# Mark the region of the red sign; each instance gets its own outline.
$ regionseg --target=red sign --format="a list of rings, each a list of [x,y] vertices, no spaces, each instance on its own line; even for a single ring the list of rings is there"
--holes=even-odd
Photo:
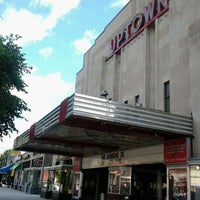
[[[139,34],[149,25],[165,12],[168,10],[169,6],[169,0],[151,0],[151,2],[144,8],[144,12],[137,13],[131,22],[125,26],[125,28],[117,35],[112,39],[111,38],[110,49],[111,56],[124,46]]]
[[[35,130],[35,123],[30,127],[29,132],[29,141],[33,141],[34,140]]]
[[[181,139],[179,140],[174,140],[166,141],[164,145],[164,163],[167,164],[174,164],[183,163],[187,163],[187,144],[186,139]]]
[[[73,169],[73,171],[80,171],[81,167],[81,163],[82,159],[80,157],[76,157],[74,160]]]

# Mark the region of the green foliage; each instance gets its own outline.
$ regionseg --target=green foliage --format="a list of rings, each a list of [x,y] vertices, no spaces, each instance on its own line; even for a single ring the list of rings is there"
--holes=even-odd
[[[3,158],[10,156],[19,156],[21,153],[22,152],[11,149],[7,149],[9,150],[4,151],[2,155],[0,155],[0,159]]]
[[[10,34],[12,35],[6,37],[0,36],[0,140],[4,135],[8,135],[14,131],[18,131],[15,126],[14,121],[15,118],[24,118],[21,113],[24,111],[28,111],[29,109],[24,101],[15,95],[12,94],[12,90],[17,90],[18,92],[22,92],[27,93],[25,89],[27,86],[23,79],[24,74],[30,73],[30,67],[28,67],[24,57],[26,55],[21,52],[22,48],[17,45],[16,42],[21,36]]]

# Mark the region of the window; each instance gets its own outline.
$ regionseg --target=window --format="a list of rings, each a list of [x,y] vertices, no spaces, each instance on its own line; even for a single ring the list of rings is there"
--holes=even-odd
[[[164,83],[164,111],[166,112],[170,112],[170,82],[168,81]]]
[[[136,96],[135,97],[135,105],[139,104],[139,95],[138,95]]]
[[[108,193],[114,194],[129,195],[131,194],[131,167],[111,167],[110,169],[109,167],[109,172],[108,189]]]
[[[191,198],[189,199],[194,200],[198,200],[200,195],[200,180],[199,182],[200,178],[200,166],[198,165],[194,166],[191,166],[190,169],[190,194]]]
[[[168,189],[168,193],[169,199],[180,200],[187,200],[187,191],[188,193],[187,184],[187,168],[176,168],[174,169],[169,169],[168,183],[169,183]]]

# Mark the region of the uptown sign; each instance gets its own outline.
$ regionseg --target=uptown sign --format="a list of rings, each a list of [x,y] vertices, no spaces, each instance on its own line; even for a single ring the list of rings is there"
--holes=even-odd
[[[134,38],[138,35],[148,26],[160,16],[168,10],[169,6],[169,0],[151,0],[151,2],[144,8],[144,12],[141,12],[136,14],[131,22],[125,26],[126,27],[113,38],[111,39],[110,46],[110,57],[117,52]]]

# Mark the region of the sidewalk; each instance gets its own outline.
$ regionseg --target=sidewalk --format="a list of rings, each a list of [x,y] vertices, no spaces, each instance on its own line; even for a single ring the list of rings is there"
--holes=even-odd
[[[0,200],[44,200],[44,198],[41,198],[40,195],[30,194],[25,193],[11,188],[1,187],[0,188]]]

